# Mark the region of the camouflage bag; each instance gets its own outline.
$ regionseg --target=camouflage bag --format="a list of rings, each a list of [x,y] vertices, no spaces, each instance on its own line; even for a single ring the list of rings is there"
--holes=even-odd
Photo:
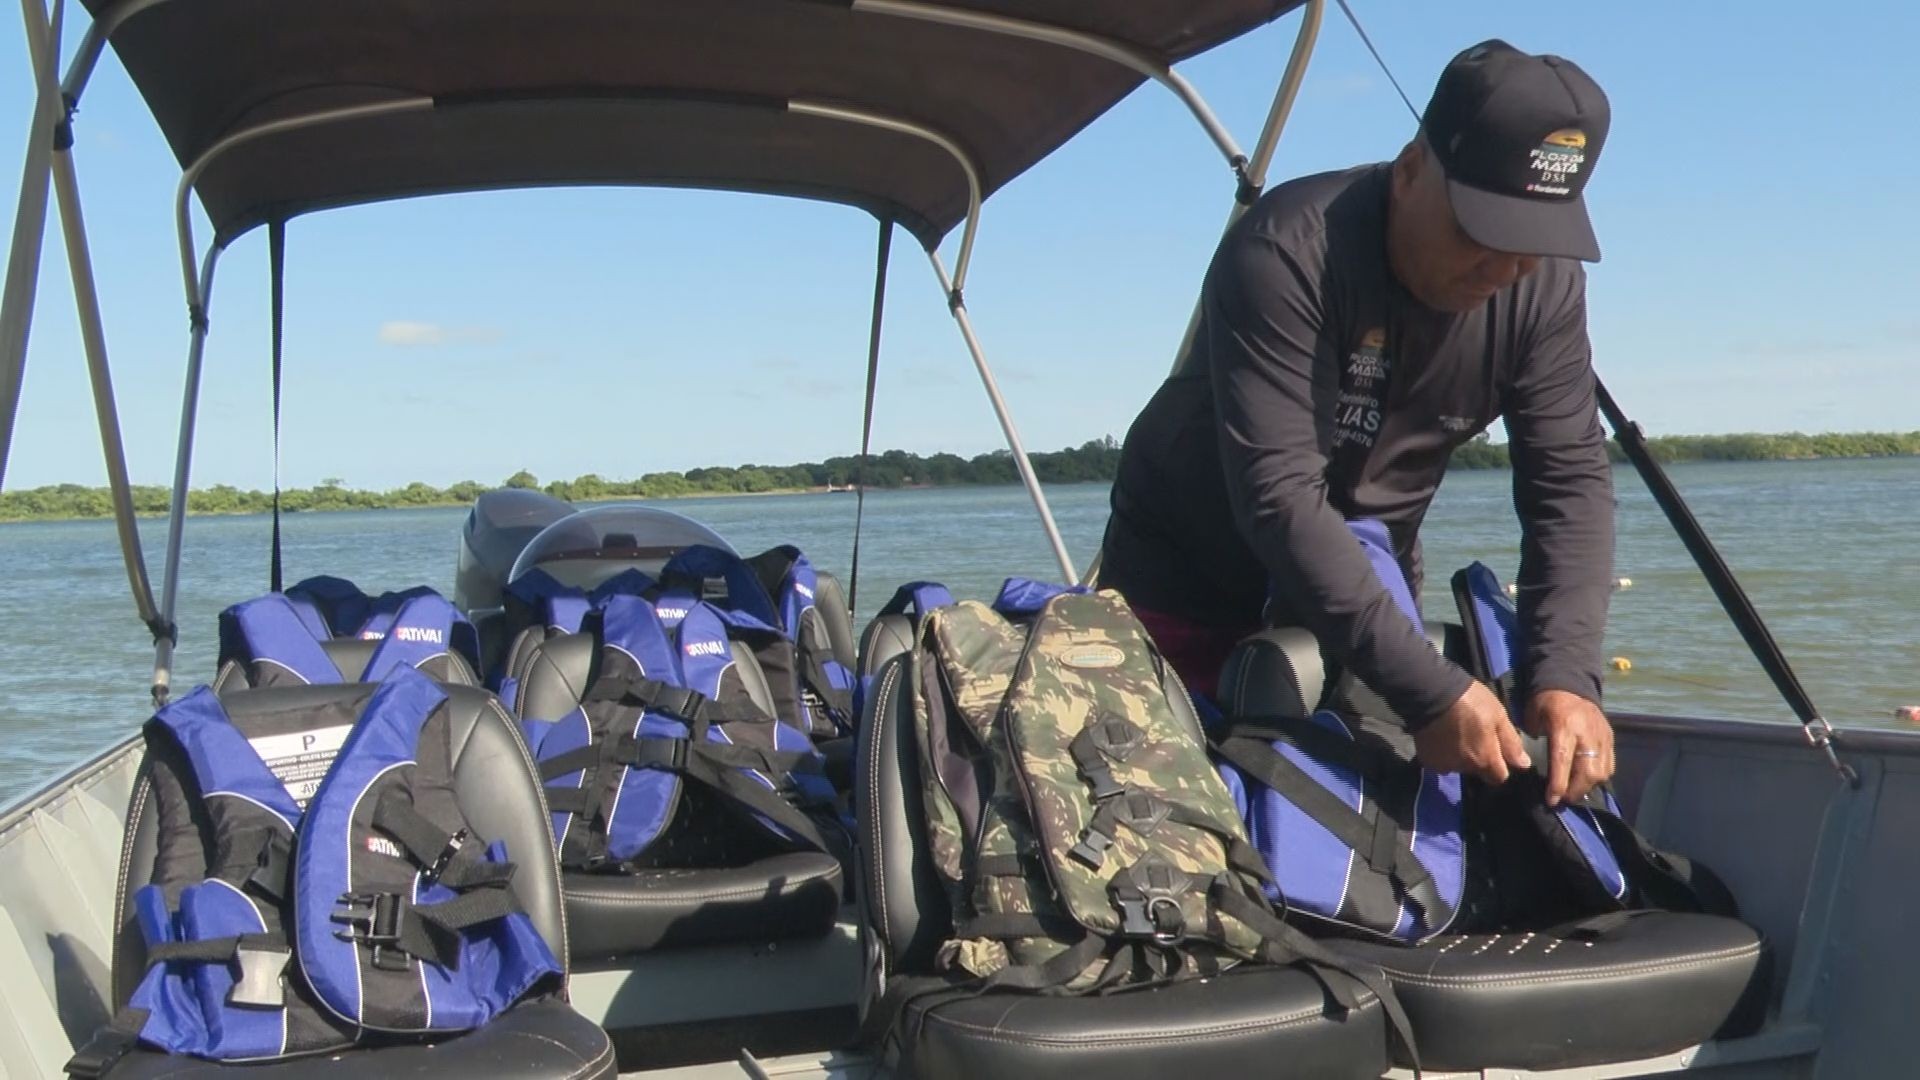
[[[1242,961],[1310,962],[1354,973],[1354,965],[1325,953],[1278,917],[1261,891],[1270,880],[1262,858],[1250,845],[1230,794],[1209,761],[1204,740],[1176,679],[1117,593],[1067,592],[1048,599],[1027,624],[1016,624],[986,605],[970,601],[938,609],[921,624],[913,660],[916,725],[932,854],[954,912],[954,937],[940,950],[939,965],[953,976],[978,979],[980,987],[1074,993],[1218,973]],[[1346,982],[1323,979],[1343,1005],[1356,1004]],[[1391,997],[1375,971],[1360,980],[1385,1000]]]

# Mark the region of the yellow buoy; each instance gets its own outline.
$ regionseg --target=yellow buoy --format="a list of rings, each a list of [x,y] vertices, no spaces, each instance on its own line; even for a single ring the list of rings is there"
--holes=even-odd
[[[1632,670],[1632,663],[1627,657],[1615,657],[1611,659],[1610,664],[1613,670],[1625,672]]]
[[[1630,589],[1633,585],[1632,579],[1628,577],[1620,577],[1615,579],[1613,587],[1616,591]]]

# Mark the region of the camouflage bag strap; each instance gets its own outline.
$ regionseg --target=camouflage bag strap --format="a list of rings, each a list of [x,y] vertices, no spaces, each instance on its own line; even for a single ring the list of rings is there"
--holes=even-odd
[[[974,914],[974,879],[979,876],[980,852],[976,850],[991,792],[984,790],[991,771],[987,740],[1025,637],[996,614],[976,603],[934,609],[919,625],[911,661],[914,723],[930,855],[948,895],[956,924]]]

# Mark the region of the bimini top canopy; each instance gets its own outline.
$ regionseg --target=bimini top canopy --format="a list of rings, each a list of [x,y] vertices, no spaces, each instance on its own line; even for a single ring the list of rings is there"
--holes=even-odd
[[[711,187],[820,198],[855,205],[900,222],[929,248],[966,215],[971,204],[1019,175],[1133,90],[1149,74],[1281,16],[1304,0],[1143,0],[1097,3],[1049,0],[554,0],[85,0],[96,22],[66,89],[84,81],[105,36],[142,93],[211,219],[220,245],[256,224],[320,208],[440,192],[554,184],[608,183]]]

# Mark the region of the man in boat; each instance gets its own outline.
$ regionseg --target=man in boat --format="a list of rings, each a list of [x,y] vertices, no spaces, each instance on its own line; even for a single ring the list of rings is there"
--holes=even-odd
[[[1609,461],[1598,417],[1586,322],[1584,262],[1600,258],[1582,195],[1607,133],[1610,109],[1602,90],[1573,63],[1488,41],[1456,55],[1441,76],[1416,134],[1393,161],[1293,180],[1268,191],[1224,236],[1205,280],[1193,350],[1133,423],[1123,449],[1103,556],[1102,584],[1122,591],[1190,687],[1210,691],[1231,645],[1261,624],[1305,626],[1331,659],[1377,692],[1412,731],[1421,763],[1436,770],[1469,772],[1495,783],[1532,763],[1497,697],[1431,648],[1389,599],[1346,521],[1370,517],[1385,524],[1416,597],[1423,577],[1418,529],[1455,448],[1503,418],[1510,442],[1522,543],[1518,604],[1524,640],[1516,721],[1550,742],[1549,799],[1576,798],[1613,773],[1613,733],[1601,710],[1601,648],[1612,575],[1613,507]]]

